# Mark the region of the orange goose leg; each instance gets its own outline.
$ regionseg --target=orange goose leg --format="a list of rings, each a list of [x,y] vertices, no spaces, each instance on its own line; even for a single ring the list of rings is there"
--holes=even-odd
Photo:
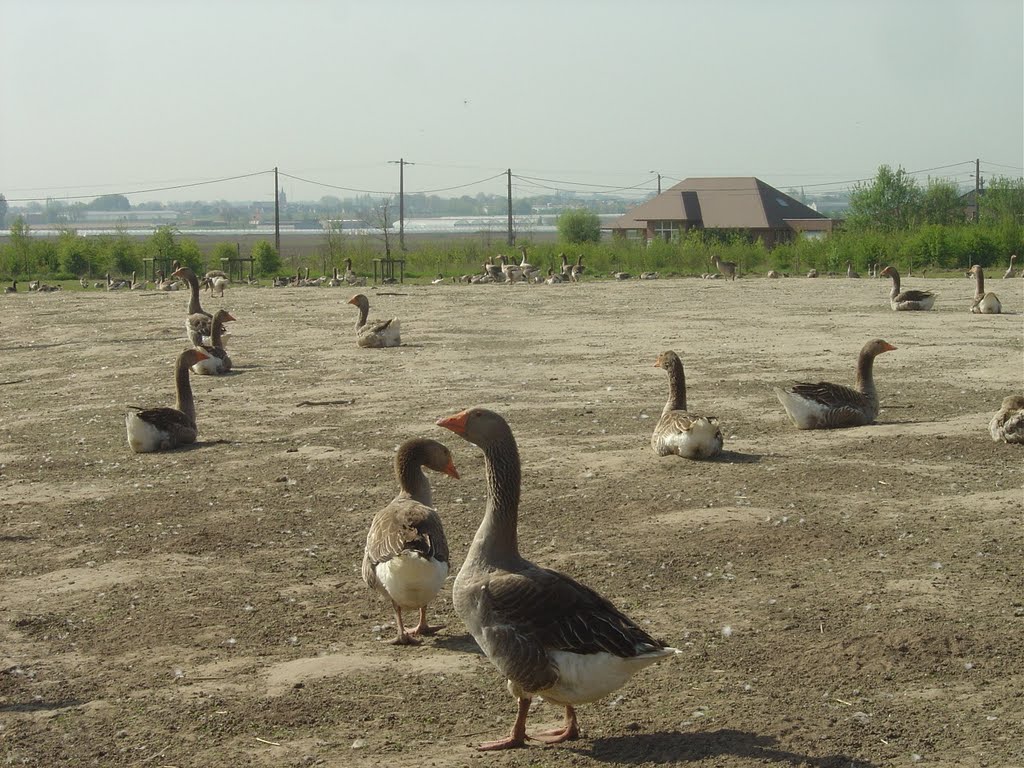
[[[574,707],[567,705],[565,715],[565,723],[563,728],[540,732],[530,737],[531,738],[549,744],[554,744],[577,739],[579,738],[579,730]]]
[[[510,737],[491,742],[483,743],[477,746],[477,751],[490,751],[524,747],[526,738],[526,721],[531,701],[531,698],[518,698],[518,712]]]
[[[393,606],[395,611],[397,628],[397,637],[389,643],[393,645],[419,645],[420,641],[412,636],[405,628],[402,618],[401,608],[398,604],[393,602]]]
[[[411,634],[427,636],[434,634],[446,625],[440,625],[432,626],[427,623],[426,614],[426,607],[419,608],[419,622],[417,626],[411,630]]]

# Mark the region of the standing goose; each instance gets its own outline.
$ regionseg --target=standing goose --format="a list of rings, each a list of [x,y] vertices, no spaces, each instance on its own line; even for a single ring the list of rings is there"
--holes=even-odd
[[[697,415],[687,411],[685,375],[682,361],[674,351],[669,350],[661,353],[653,365],[669,372],[669,397],[651,438],[652,449],[659,456],[674,454],[684,458],[705,459],[719,455],[723,446],[723,437],[716,418]]]
[[[989,429],[992,439],[997,442],[1024,444],[1024,396],[1018,395],[1006,396],[1002,402],[1000,410],[996,413],[990,423]]]
[[[525,246],[520,246],[520,249],[522,257],[519,269],[528,282],[533,282],[535,278],[539,273],[539,268],[533,265],[527,261],[526,252],[527,250]]]
[[[520,495],[521,468],[517,445],[509,426],[500,415],[482,408],[472,408],[436,422],[483,449],[486,469],[487,499],[483,519],[456,579],[453,594],[454,607],[483,651],[508,681],[508,689],[518,700],[518,713],[509,737],[479,745],[479,751],[523,747],[526,737],[526,718],[534,695],[566,708],[563,728],[531,737],[552,744],[579,737],[575,706],[597,700],[622,686],[639,670],[679,651],[654,639],[598,593],[562,573],[537,566],[520,555],[517,542],[517,524]]]
[[[449,449],[437,441],[426,439],[411,439],[401,445],[395,459],[395,473],[401,488],[394,500],[375,515],[368,532],[362,566],[362,578],[367,585],[391,600],[396,615],[397,635],[391,644],[414,645],[420,642],[413,636],[434,634],[440,627],[429,626],[426,619],[426,607],[440,592],[449,571],[448,545],[440,517],[433,506],[430,484],[422,470],[423,466],[459,479]],[[402,608],[419,610],[419,624],[410,631],[406,631],[402,617]]]
[[[179,267],[171,275],[188,283],[190,292],[187,308],[186,329],[189,339],[194,346],[201,346],[203,337],[209,337],[212,333],[212,315],[201,308],[200,301],[200,288],[198,279],[194,272],[189,267]]]
[[[1016,254],[1011,254],[1009,266],[1003,276],[1004,280],[1005,279],[1013,278],[1015,270],[1014,267],[1017,256]]]
[[[970,309],[970,313],[981,314],[1001,314],[1001,304],[996,294],[990,292],[986,293],[984,289],[984,279],[983,270],[980,265],[974,264],[968,274],[975,276],[976,282],[976,290],[975,297]]]
[[[559,255],[561,262],[561,273],[563,277],[568,279],[571,277],[572,267],[569,263],[566,255],[562,251]]]
[[[890,293],[890,306],[895,311],[912,311],[916,310],[925,311],[932,309],[935,299],[935,294],[929,291],[909,290],[900,292],[900,275],[894,267],[888,266],[880,271],[880,276],[890,276],[893,284]]]
[[[207,354],[207,358],[199,361],[192,365],[192,371],[197,374],[210,375],[217,375],[229,372],[232,366],[231,360],[224,346],[223,339],[224,322],[237,320],[226,309],[218,309],[213,318],[212,323],[211,344],[201,346],[202,350]]]
[[[183,445],[194,443],[198,434],[196,424],[194,400],[189,378],[189,370],[192,365],[208,357],[202,349],[190,348],[180,353],[175,363],[176,402],[174,408],[163,407],[142,410],[131,405],[125,419],[129,447],[136,453],[170,450]]]
[[[355,294],[347,303],[357,306],[359,310],[359,317],[356,324],[357,342],[358,346],[371,348],[394,347],[401,345],[400,330],[400,321],[396,318],[368,323],[369,302],[365,294]]]
[[[811,383],[798,383],[786,389],[775,387],[774,392],[798,429],[829,429],[859,426],[871,423],[877,415],[879,408],[877,393],[873,378],[873,363],[876,355],[897,349],[883,340],[875,339],[866,343],[859,354],[857,366],[857,389],[827,382]]]
[[[583,254],[579,254],[577,260],[576,264],[571,267],[570,273],[571,281],[574,282],[579,282],[583,275],[586,269],[582,262],[583,260]]]
[[[732,280],[736,280],[737,271],[737,267],[736,263],[728,261],[723,261],[717,254],[713,256],[712,260],[716,268],[723,276],[728,277]]]

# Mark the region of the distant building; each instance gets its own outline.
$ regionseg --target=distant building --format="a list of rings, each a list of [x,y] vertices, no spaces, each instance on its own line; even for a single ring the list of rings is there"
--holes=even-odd
[[[83,211],[78,214],[78,222],[88,224],[151,224],[164,225],[177,223],[180,215],[178,211],[166,210],[137,210],[133,209],[120,211]]]
[[[760,239],[769,247],[793,240],[798,232],[820,237],[832,232],[836,222],[792,197],[754,177],[707,177],[703,178],[688,178],[602,227],[619,236],[639,236],[648,241],[658,236],[667,240],[695,229],[745,233],[752,239]]]

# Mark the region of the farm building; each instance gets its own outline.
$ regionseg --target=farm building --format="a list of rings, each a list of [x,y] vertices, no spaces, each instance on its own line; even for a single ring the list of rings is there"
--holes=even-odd
[[[707,177],[686,179],[601,228],[620,236],[638,236],[648,240],[658,237],[669,239],[678,234],[697,229],[744,233],[753,239],[761,239],[768,247],[792,240],[800,231],[813,236],[822,236],[833,231],[835,221],[754,177]]]

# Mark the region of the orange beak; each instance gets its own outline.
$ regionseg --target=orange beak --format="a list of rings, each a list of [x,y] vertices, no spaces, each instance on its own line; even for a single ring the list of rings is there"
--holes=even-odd
[[[459,473],[454,465],[453,460],[449,459],[447,466],[443,470],[444,474],[448,475],[456,479],[460,479]]]
[[[222,319],[226,322],[227,321],[236,321],[236,318],[230,314],[228,314]]]
[[[172,273],[173,278],[174,277],[183,277],[182,273],[181,275],[182,270],[180,268]]]
[[[884,341],[883,346],[883,351],[893,351],[897,349],[896,347]]]
[[[357,303],[354,296],[346,303],[351,304],[355,304]]]
[[[454,415],[438,420],[436,424],[451,431],[461,436],[465,434],[467,420],[469,411],[465,410]]]

